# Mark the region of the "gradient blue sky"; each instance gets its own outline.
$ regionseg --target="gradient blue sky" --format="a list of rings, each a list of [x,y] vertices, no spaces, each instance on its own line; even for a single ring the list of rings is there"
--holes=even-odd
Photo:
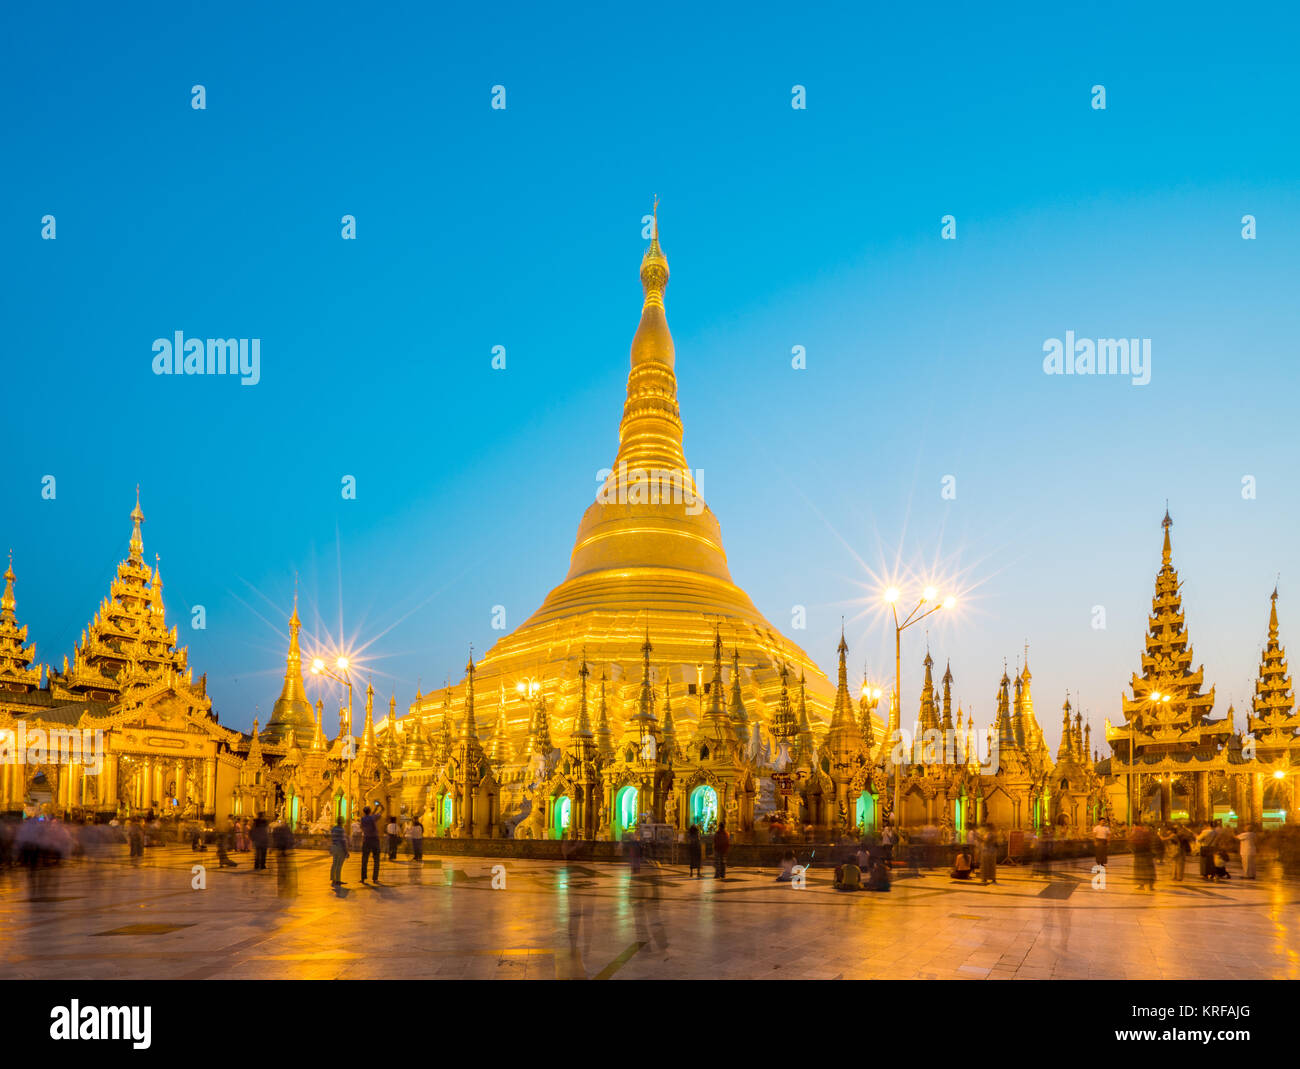
[[[991,720],[998,677],[1029,639],[1037,713],[1054,746],[1065,689],[1081,694],[1096,736],[1137,666],[1168,497],[1191,637],[1221,700],[1245,705],[1279,571],[1284,639],[1300,634],[1294,472],[1300,162],[1294,13],[1276,8],[1086,4],[1067,11],[776,5],[587,7],[505,3],[487,9],[313,4],[269,14],[258,5],[7,4],[0,39],[4,166],[0,178],[5,454],[0,466],[0,541],[14,546],[19,615],[48,663],[69,655],[126,551],[135,483],[143,484],[146,554],[161,553],[167,605],[225,723],[247,728],[277,697],[295,569],[309,631],[365,641],[377,691],[404,706],[494,642],[491,606],[504,604],[513,629],[563,577],[577,524],[616,448],[630,342],[640,309],[641,218],[658,192],[688,458],[722,527],[734,577],[768,616],[831,671],[841,614],[847,614],[852,674],[892,672],[892,638],[874,604],[882,580],[899,566],[961,576],[963,609],[929,631],[936,658],[950,657],[962,703]],[[262,339],[262,382],[153,376],[151,342],[174,332]],[[1042,343],[1065,334],[1152,338],[1152,382],[1044,376]],[[913,713],[925,636],[905,638],[905,713]],[[789,632],[792,605],[808,606],[808,630]],[[958,240],[940,241],[940,216],[956,216]],[[358,241],[339,239],[343,214],[357,216]],[[57,216],[57,241],[39,239],[43,214]],[[207,630],[189,629],[191,605],[207,607]],[[1258,241],[1241,240],[1244,213],[1258,217]],[[489,109],[492,85],[507,86],[507,110]],[[207,87],[207,111],[190,109],[192,84]],[[342,475],[358,478],[358,500],[341,500]],[[791,110],[792,85],[807,86],[807,111]],[[791,346],[806,346],[808,369],[790,369]],[[1106,85],[1108,110],[1089,107],[1095,83]],[[56,501],[39,496],[44,474],[58,477]],[[488,366],[495,344],[509,353],[505,373]],[[1258,499],[1242,500],[1242,476],[1257,478]]]

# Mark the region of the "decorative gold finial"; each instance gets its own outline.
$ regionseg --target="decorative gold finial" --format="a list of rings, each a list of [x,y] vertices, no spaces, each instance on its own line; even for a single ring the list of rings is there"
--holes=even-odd
[[[143,547],[141,526],[145,518],[140,505],[140,489],[138,483],[136,489],[136,502],[130,517],[133,522],[133,530],[130,541],[130,560],[137,564],[143,564]]]

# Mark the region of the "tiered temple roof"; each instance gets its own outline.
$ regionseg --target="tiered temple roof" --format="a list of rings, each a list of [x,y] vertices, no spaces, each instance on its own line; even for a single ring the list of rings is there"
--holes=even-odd
[[[1132,697],[1124,696],[1122,708],[1126,723],[1118,729],[1108,727],[1108,738],[1119,760],[1128,761],[1136,757],[1173,753],[1194,753],[1202,757],[1213,756],[1224,745],[1233,728],[1229,720],[1211,720],[1215,696],[1214,687],[1204,693],[1203,667],[1192,668],[1193,653],[1186,629],[1177,570],[1173,567],[1170,534],[1172,521],[1167,510],[1161,524],[1164,530],[1161,567],[1157,575],[1140,675],[1134,672],[1131,682]]]
[[[1278,593],[1276,587],[1272,593],[1266,646],[1262,654],[1251,710],[1247,722],[1248,730],[1255,738],[1257,751],[1275,751],[1288,746],[1297,740],[1296,732],[1300,724],[1296,711],[1295,698],[1284,648],[1280,645],[1277,606]]]
[[[167,677],[188,688],[193,686],[185,648],[177,646],[177,629],[167,627],[162,598],[162,581],[158,567],[151,569],[144,561],[141,529],[144,519],[138,494],[131,516],[133,526],[127,559],[119,564],[109,592],[77,644],[71,666],[65,656],[62,672],[49,673],[55,697],[113,702],[132,686],[148,686]]]
[[[35,645],[26,645],[28,626],[18,624],[14,591],[15,574],[13,570],[12,553],[10,551],[8,566],[4,575],[5,586],[3,594],[0,598],[0,689],[7,692],[28,693],[41,687],[42,669],[39,664],[33,664],[35,656]]]

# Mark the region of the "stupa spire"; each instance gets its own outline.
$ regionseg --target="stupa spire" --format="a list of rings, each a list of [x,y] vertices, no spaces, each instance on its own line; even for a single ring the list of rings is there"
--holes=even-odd
[[[366,690],[365,711],[362,740],[360,749],[362,753],[373,752],[376,747],[373,717],[374,693],[373,682],[368,680]]]
[[[946,665],[945,673],[942,679],[943,688],[942,697],[942,720],[941,727],[945,732],[952,731],[954,727],[952,712],[952,698],[951,689],[953,678],[949,661]]]
[[[585,648],[579,672],[580,680],[580,694],[579,709],[575,721],[573,732],[575,738],[591,739],[594,737],[589,718],[588,711],[587,683],[590,672],[587,664]]]
[[[315,720],[310,702],[306,697],[302,673],[300,638],[301,623],[298,612],[298,592],[295,584],[293,605],[289,619],[289,639],[284,678],[280,695],[273,706],[271,715],[265,730],[270,740],[281,742],[291,728],[299,736],[305,738],[315,731]]]
[[[129,560],[138,565],[142,565],[144,560],[143,555],[143,544],[141,527],[145,519],[140,503],[140,488],[138,483],[136,489],[136,501],[130,517],[134,523],[129,548]]]
[[[462,726],[461,739],[477,741],[477,728],[475,719],[474,700],[474,679],[475,665],[471,654],[467,662],[466,669],[465,718]]]
[[[663,741],[662,754],[664,759],[671,762],[676,760],[678,755],[676,729],[671,707],[671,683],[665,672],[664,689],[664,708],[661,726],[661,732]]]
[[[738,734],[742,739],[748,737],[748,715],[743,703],[740,683],[739,648],[733,648],[733,668],[730,699],[729,714]]]
[[[598,752],[602,758],[611,758],[614,753],[612,728],[608,716],[606,685],[607,681],[606,672],[602,670],[600,685],[600,701],[598,711],[597,727],[595,734]]]

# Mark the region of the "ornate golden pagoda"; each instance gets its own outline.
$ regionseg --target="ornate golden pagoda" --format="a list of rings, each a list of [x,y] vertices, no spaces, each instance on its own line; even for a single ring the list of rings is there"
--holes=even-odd
[[[14,593],[15,574],[12,565],[12,552],[10,552],[8,566],[4,575],[5,586],[3,595],[0,599],[0,690],[26,693],[39,689],[42,678],[42,667],[34,663],[35,645],[26,645],[28,626],[18,624],[16,614],[16,601]]]
[[[567,576],[519,628],[499,640],[475,667],[480,688],[503,686],[512,696],[520,679],[535,679],[550,699],[570,709],[576,697],[579,657],[585,647],[590,664],[611,676],[613,715],[620,720],[638,705],[636,682],[641,641],[648,627],[655,635],[658,670],[666,682],[694,687],[698,652],[720,631],[752,672],[752,691],[761,706],[744,712],[765,721],[780,692],[780,664],[796,665],[807,679],[807,703],[819,722],[831,711],[833,688],[815,663],[769,623],[731,578],[717,519],[704,502],[683,450],[683,424],[678,405],[674,346],[663,306],[670,268],[659,242],[656,212],[650,245],[640,267],[644,307],[631,347],[630,366],[617,455],[597,496],[579,525]],[[531,693],[511,702],[507,714],[517,753],[536,715]],[[437,717],[435,701],[416,700],[410,714],[424,721]],[[454,692],[458,709],[464,702],[464,682]]]
[[[1210,720],[1215,698],[1214,687],[1203,693],[1204,668],[1191,669],[1193,652],[1188,639],[1177,570],[1173,567],[1170,533],[1172,522],[1167,509],[1162,522],[1163,531],[1162,562],[1158,573],[1140,674],[1134,672],[1131,682],[1132,697],[1124,696],[1122,708],[1126,724],[1118,729],[1108,727],[1108,739],[1118,758],[1127,762],[1146,754],[1193,753],[1206,757],[1217,753],[1233,730],[1229,719]]]

